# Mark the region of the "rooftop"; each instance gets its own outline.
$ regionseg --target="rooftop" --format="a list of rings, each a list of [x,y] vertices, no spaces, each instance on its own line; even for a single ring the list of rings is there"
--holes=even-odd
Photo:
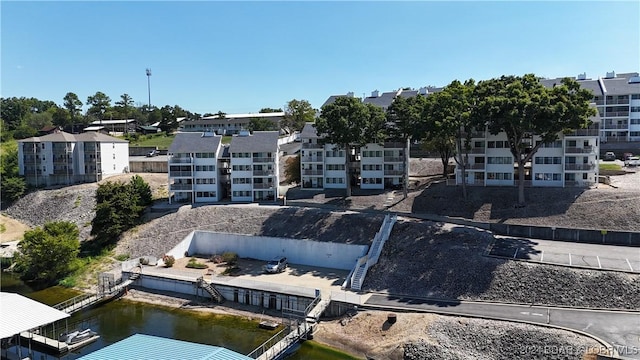
[[[172,154],[183,153],[208,152],[216,152],[220,146],[222,137],[218,135],[214,135],[213,133],[187,132],[178,132],[176,135],[167,152]]]
[[[15,293],[0,292],[0,317],[3,321],[0,321],[0,340],[35,328],[37,328],[71,316],[66,313],[49,306]]]
[[[255,131],[253,134],[245,136],[233,136],[231,142],[229,151],[232,153],[243,152],[277,152],[278,148],[278,143],[279,131]]]

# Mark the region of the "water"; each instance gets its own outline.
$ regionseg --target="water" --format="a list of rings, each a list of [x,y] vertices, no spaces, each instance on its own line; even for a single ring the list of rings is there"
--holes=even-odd
[[[240,317],[201,312],[140,303],[121,299],[109,302],[94,308],[84,310],[72,315],[66,322],[68,330],[90,328],[101,336],[97,341],[72,353],[59,357],[36,352],[33,359],[55,359],[72,360],[111,344],[137,333],[145,334],[224,347],[246,355],[276,333],[280,328],[272,331],[258,328],[258,322]],[[2,291],[16,292],[47,304],[52,305],[77,295],[78,292],[57,286],[41,289],[34,289],[24,284],[13,275],[3,273],[1,279]],[[301,346],[299,351],[290,358],[294,360],[321,359],[357,359],[308,340]],[[63,332],[65,321],[55,326],[57,333]]]

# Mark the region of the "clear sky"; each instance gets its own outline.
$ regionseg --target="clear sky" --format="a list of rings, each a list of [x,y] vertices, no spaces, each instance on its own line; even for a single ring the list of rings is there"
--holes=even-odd
[[[185,2],[100,2],[55,2],[1,1],[1,97],[26,96],[61,103],[66,92],[75,92],[82,101],[97,91],[105,92],[114,102],[124,93],[131,95],[136,103],[148,102],[146,68],[151,68],[151,103],[156,106],[178,105],[192,112],[256,112],[265,107],[283,108],[290,99],[305,99],[318,109],[329,95],[352,93],[369,96],[372,90],[391,91],[402,87],[443,86],[455,79],[486,79],[506,74],[520,75],[531,72],[543,77],[575,76],[585,71],[588,77],[604,76],[607,71],[640,72],[640,0],[621,2],[606,1],[598,2],[554,1],[446,2],[293,2],[229,2],[207,1]]]

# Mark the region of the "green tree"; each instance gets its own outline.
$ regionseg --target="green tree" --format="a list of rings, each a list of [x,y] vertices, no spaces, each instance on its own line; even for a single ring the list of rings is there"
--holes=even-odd
[[[16,268],[24,280],[30,280],[41,281],[47,283],[52,283],[60,279],[71,272],[79,251],[79,232],[77,226],[72,223],[63,221],[46,223],[41,229],[41,227],[25,232],[24,238],[18,245],[19,250],[16,256]]]
[[[429,96],[423,115],[428,135],[427,139],[436,149],[440,153],[445,177],[449,156],[453,152],[455,160],[461,170],[463,180],[462,184],[463,198],[467,200],[466,171],[469,162],[468,157],[471,144],[471,135],[474,125],[471,115],[474,102],[473,91],[476,82],[469,80],[463,84],[455,79],[451,84],[447,85],[444,89]]]
[[[72,124],[71,117],[68,111],[64,108],[56,107],[52,112],[52,122],[54,126],[65,128],[63,129],[69,128]]]
[[[93,116],[100,120],[104,120],[106,112],[110,111],[111,105],[111,99],[105,94],[99,91],[93,95],[88,97],[86,103],[90,107],[87,110],[87,115]]]
[[[142,206],[147,206],[152,204],[153,202],[152,192],[150,187],[148,183],[146,183],[142,177],[138,175],[134,175],[130,181],[131,190],[139,197],[141,207]]]
[[[63,99],[63,107],[68,111],[70,118],[71,124],[75,124],[78,116],[82,110],[82,102],[74,92],[68,92]]]
[[[386,135],[384,130],[385,115],[382,109],[371,104],[364,104],[357,98],[344,96],[336,99],[333,103],[323,106],[321,116],[317,120],[315,125],[318,134],[324,143],[333,144],[339,149],[345,150],[346,197],[351,197],[351,180],[350,165],[352,154],[352,148],[358,149],[368,143],[379,143],[383,141]]]
[[[386,113],[388,130],[389,135],[393,140],[397,140],[405,144],[404,157],[403,196],[405,199],[408,194],[409,167],[410,149],[409,145],[412,138],[421,138],[422,136],[419,131],[424,126],[421,126],[422,117],[421,117],[426,101],[424,96],[416,96],[408,98],[397,96],[388,108]]]
[[[251,118],[248,126],[248,130],[252,132],[257,131],[273,131],[278,130],[278,128],[276,124],[271,120],[267,118]]]
[[[290,132],[301,131],[305,124],[305,123],[315,121],[316,111],[307,100],[301,100],[293,99],[287,103],[284,117],[281,127],[288,128]]]
[[[288,158],[285,162],[285,179],[286,183],[290,184],[299,183],[301,182],[301,155],[299,154],[294,157]]]
[[[23,139],[36,136],[38,135],[38,130],[32,127],[25,123],[23,123],[18,126],[13,132],[14,139]]]
[[[43,112],[41,113],[31,113],[26,116],[24,120],[25,125],[37,131],[47,126],[51,126],[53,123],[53,118],[51,112]]]
[[[3,201],[7,200],[11,202],[16,200],[22,196],[26,190],[26,184],[24,178],[19,176],[17,141],[13,141],[3,142],[1,146],[0,167],[0,199]]]
[[[510,150],[518,167],[518,205],[525,206],[524,190],[525,164],[530,161],[541,146],[557,140],[560,133],[574,131],[588,126],[590,118],[596,114],[595,109],[589,105],[593,97],[591,90],[581,88],[575,80],[568,78],[563,79],[560,85],[550,88],[545,88],[534,74],[529,74],[522,76],[507,76],[479,82],[475,92],[478,103],[473,115],[478,122],[486,125],[491,134],[505,133],[509,142]],[[534,139],[541,140],[534,145]]]
[[[116,102],[115,102],[117,113],[121,116],[117,116],[123,119],[128,119],[134,106],[134,102],[131,96],[126,93],[120,96],[120,100]]]

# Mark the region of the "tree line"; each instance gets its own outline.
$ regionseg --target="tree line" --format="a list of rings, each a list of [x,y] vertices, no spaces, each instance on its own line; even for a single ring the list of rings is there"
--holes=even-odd
[[[590,123],[590,118],[596,114],[595,108],[590,106],[593,96],[591,91],[580,87],[574,79],[567,78],[549,88],[542,85],[539,78],[532,74],[521,76],[504,76],[475,83],[473,79],[462,82],[455,80],[441,90],[427,96],[419,95],[407,98],[398,95],[386,111],[371,104],[364,104],[360,99],[352,97],[339,97],[333,102],[322,107],[320,116],[316,121],[316,130],[325,143],[334,144],[349,154],[352,147],[360,147],[368,143],[380,143],[389,139],[406,142],[412,139],[421,141],[441,155],[444,177],[449,159],[453,157],[461,170],[463,179],[462,185],[463,197],[467,198],[466,173],[469,163],[469,153],[472,147],[472,135],[474,131],[487,131],[494,135],[505,133],[518,171],[518,204],[524,204],[524,168],[540,147],[556,140],[559,134],[587,127]],[[350,166],[346,164],[347,196],[350,196]],[[407,196],[407,181],[405,174],[403,195]],[[408,164],[409,152],[405,156],[405,169]],[[541,140],[535,143],[534,138]]]

